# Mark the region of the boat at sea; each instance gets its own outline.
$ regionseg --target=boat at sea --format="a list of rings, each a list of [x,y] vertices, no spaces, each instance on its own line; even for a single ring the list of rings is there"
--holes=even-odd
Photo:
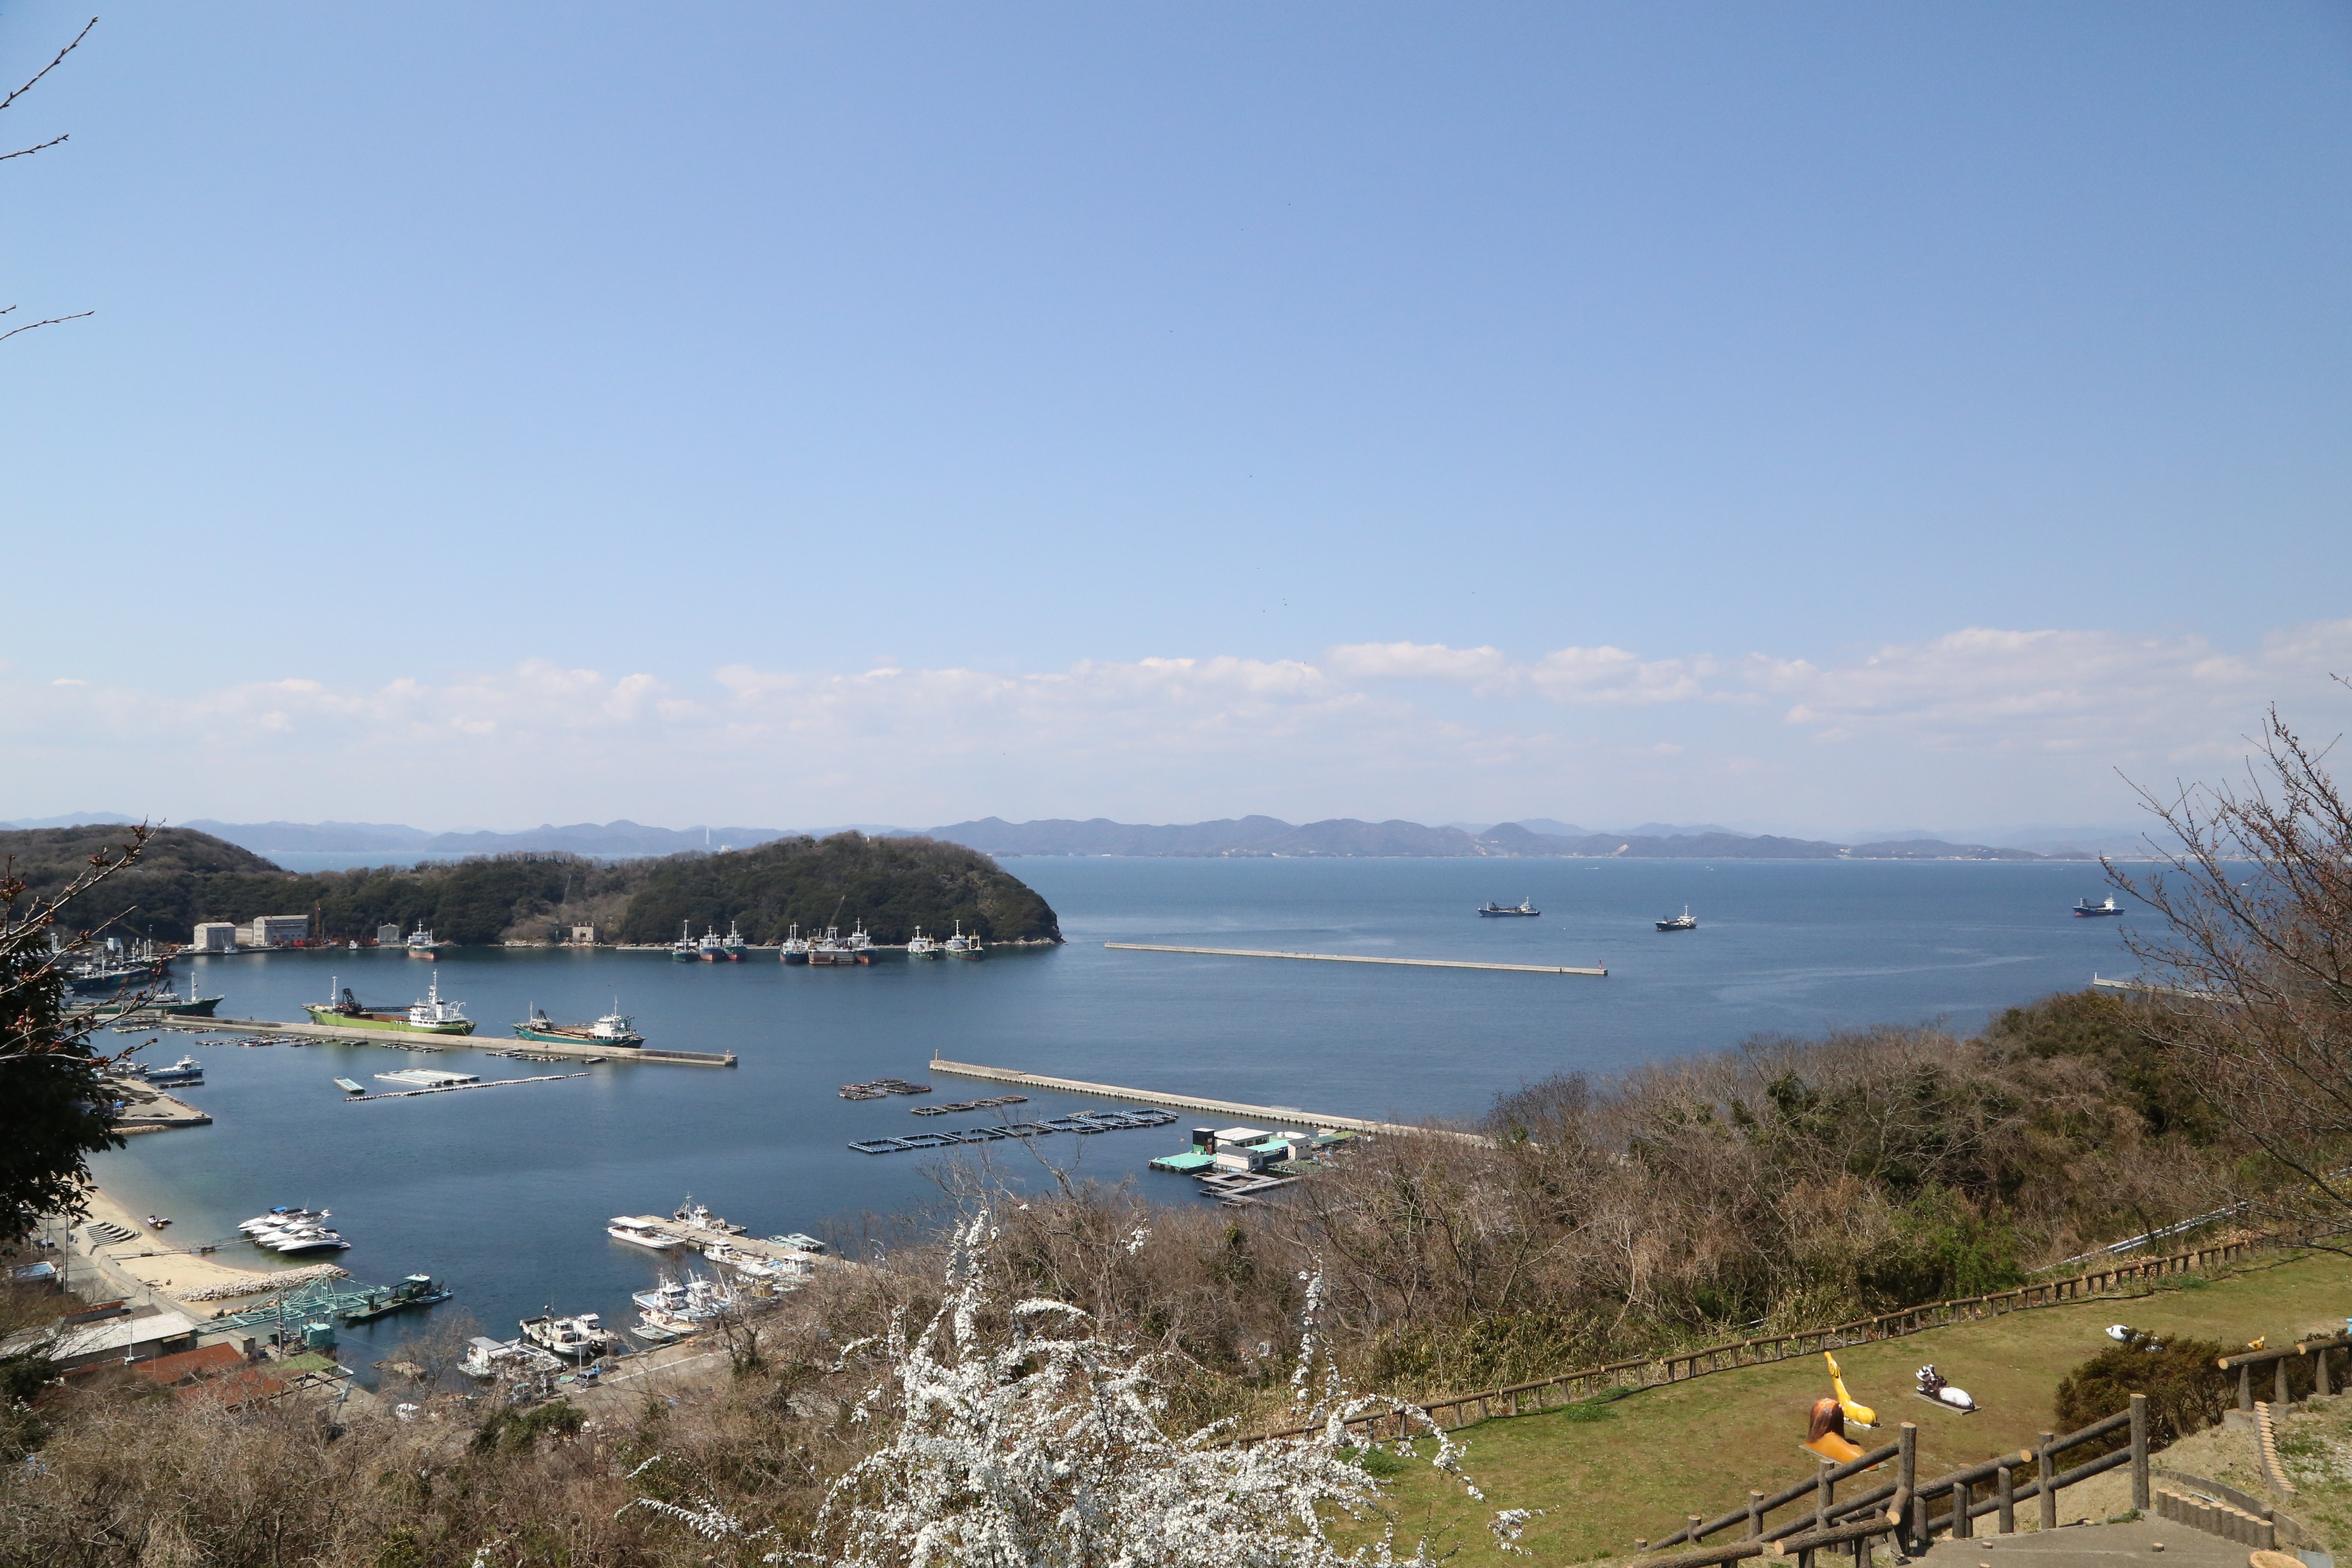
[[[698,961],[708,963],[729,962],[740,962],[740,954],[728,950],[725,940],[717,935],[714,927],[707,926],[705,936],[695,943],[696,956]]]
[[[145,1082],[157,1087],[200,1085],[204,1082],[204,1068],[194,1056],[184,1055],[178,1062],[167,1066],[145,1065],[133,1069]]]
[[[790,928],[787,935],[780,948],[779,958],[784,964],[810,963],[811,940],[799,934],[797,924],[793,923]]]
[[[943,945],[943,952],[949,957],[963,959],[978,959],[983,956],[982,940],[976,932],[969,935],[961,931],[960,918],[955,923],[953,932]]]
[[[731,962],[741,962],[748,950],[748,942],[740,933],[735,921],[730,920],[730,931],[720,941],[726,958]]]
[[[438,996],[436,970],[428,989],[428,997],[402,1011],[365,1007],[356,1002],[350,988],[334,989],[336,977],[331,976],[331,992],[334,999],[325,1005],[306,1005],[304,1010],[315,1024],[335,1026],[457,1036],[471,1035],[476,1024],[465,1016],[461,1004],[443,1000]]]
[[[273,1208],[262,1215],[239,1222],[236,1228],[241,1234],[250,1236],[265,1230],[277,1229],[305,1224],[322,1224],[331,1215],[329,1210],[310,1211],[297,1205]]]
[[[2102,900],[2095,902],[2088,899],[2078,900],[2072,912],[2077,918],[2095,918],[2107,916],[2120,916],[2126,912],[2114,897],[2110,896]]]
[[[288,1256],[323,1251],[346,1250],[352,1246],[335,1231],[315,1222],[303,1222],[279,1227],[265,1228],[248,1233],[248,1239],[257,1246]]]
[[[458,1363],[460,1371],[469,1377],[487,1380],[506,1376],[524,1376],[561,1371],[562,1363],[550,1353],[520,1340],[500,1342],[483,1335],[471,1338]]]
[[[1655,923],[1656,931],[1663,932],[1696,930],[1698,923],[1686,904],[1681,915],[1659,920]]]
[[[362,1094],[366,1092],[363,1085],[348,1078],[337,1077],[331,1081],[349,1094]]]
[[[942,956],[940,942],[924,934],[919,925],[917,925],[913,935],[906,945],[906,954],[910,959],[935,959]]]
[[[687,1238],[662,1229],[639,1216],[615,1216],[607,1223],[607,1234],[615,1239],[658,1251],[668,1251],[687,1245]]]
[[[455,1290],[425,1274],[412,1274],[386,1290],[368,1290],[361,1306],[346,1309],[340,1314],[347,1323],[365,1322],[406,1310],[426,1308],[455,1298]]]
[[[1536,917],[1541,914],[1540,910],[1532,905],[1531,899],[1524,899],[1519,906],[1502,906],[1491,900],[1475,912],[1483,917]]]
[[[556,1025],[542,1010],[534,1007],[529,1019],[513,1026],[515,1037],[520,1039],[563,1045],[632,1049],[644,1046],[644,1037],[635,1029],[632,1017],[618,1014],[615,997],[615,1010],[586,1025]]]
[[[540,1316],[519,1321],[525,1339],[542,1350],[564,1360],[587,1361],[606,1353],[616,1344],[615,1336],[603,1324],[600,1315],[591,1312],[559,1317],[548,1310]]]
[[[836,927],[828,926],[822,936],[812,939],[807,958],[808,964],[821,967],[846,965],[863,962],[870,962],[870,958],[861,959],[852,952],[848,944],[839,934]]]
[[[421,920],[416,928],[404,941],[404,944],[408,956],[429,959],[433,957],[438,945],[433,932],[423,925]]]
[[[689,934],[689,922],[681,921],[681,937],[670,945],[670,954],[673,962],[696,963],[699,956],[698,946]]]

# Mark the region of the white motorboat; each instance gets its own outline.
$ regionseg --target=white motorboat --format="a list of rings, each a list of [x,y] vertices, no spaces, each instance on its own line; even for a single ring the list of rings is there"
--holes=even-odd
[[[349,1249],[351,1244],[335,1231],[320,1227],[310,1227],[257,1237],[257,1241],[283,1255],[297,1255],[314,1252]]]
[[[603,1323],[600,1315],[591,1312],[569,1316],[557,1316],[549,1311],[539,1317],[520,1321],[525,1338],[545,1351],[567,1360],[586,1361],[606,1353],[616,1342],[614,1335]]]
[[[803,1233],[787,1233],[768,1238],[771,1242],[814,1255],[822,1255],[827,1250],[825,1243],[812,1236]]]
[[[239,1222],[236,1227],[239,1232],[249,1236],[263,1230],[280,1229],[312,1222],[322,1222],[329,1218],[331,1210],[311,1211],[299,1206],[282,1206],[271,1210],[265,1214]]]
[[[607,1225],[608,1235],[618,1240],[658,1251],[667,1251],[685,1245],[687,1238],[659,1228],[646,1220],[627,1216],[614,1216]]]
[[[734,1304],[734,1296],[719,1284],[695,1274],[683,1282],[666,1278],[656,1288],[634,1293],[632,1299],[636,1303],[646,1322],[677,1336],[698,1331]]]

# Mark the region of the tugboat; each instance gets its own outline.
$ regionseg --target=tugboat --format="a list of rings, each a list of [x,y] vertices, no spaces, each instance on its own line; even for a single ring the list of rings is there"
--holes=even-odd
[[[1660,920],[1655,922],[1656,930],[1662,932],[1696,930],[1698,923],[1686,906],[1681,915]]]
[[[341,988],[328,1005],[306,1005],[304,1009],[315,1024],[346,1027],[457,1036],[471,1035],[476,1025],[463,1014],[462,1004],[438,998],[436,970],[428,989],[428,997],[409,1006],[404,1012],[366,1008],[357,1004],[350,988]]]
[[[615,1010],[586,1025],[557,1025],[541,1009],[534,1007],[527,1020],[512,1026],[518,1039],[571,1046],[586,1046],[630,1049],[643,1047],[645,1038],[634,1029],[632,1017],[618,1014],[615,997]]]
[[[919,925],[916,926],[914,934],[907,944],[906,952],[908,959],[934,959],[940,956],[940,944],[934,939],[924,935]]]
[[[681,937],[671,945],[671,956],[674,962],[688,963],[697,962],[699,956],[698,946],[690,937],[688,922],[681,921]]]
[[[2122,915],[2125,911],[2114,897],[2110,896],[2098,903],[2087,899],[2079,900],[2073,910],[2073,914],[2077,918],[2093,918]]]
[[[780,962],[787,964],[810,963],[811,940],[799,935],[797,924],[793,923],[789,929],[788,935],[781,945],[779,956]]]
[[[1533,906],[1530,899],[1524,899],[1519,906],[1502,906],[1491,900],[1477,910],[1476,913],[1483,917],[1538,917],[1542,911]]]

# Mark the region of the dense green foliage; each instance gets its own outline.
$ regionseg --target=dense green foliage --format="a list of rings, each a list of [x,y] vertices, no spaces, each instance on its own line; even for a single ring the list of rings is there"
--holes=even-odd
[[[754,942],[773,942],[794,922],[804,929],[862,920],[877,942],[900,943],[917,925],[944,932],[957,921],[992,942],[1059,940],[1055,913],[1039,896],[977,851],[925,839],[871,839],[854,833],[777,841],[749,850],[605,864],[562,853],[511,854],[461,861],[296,875],[203,833],[166,828],[157,833],[135,866],[90,891],[73,907],[75,926],[171,941],[186,940],[200,921],[248,921],[257,914],[315,914],[318,934],[335,941],[373,938],[381,925],[425,926],[445,941],[473,946],[514,937],[538,941],[576,918],[630,942],[671,941],[683,922],[725,930],[731,920]],[[91,853],[123,841],[120,827],[0,832],[0,844],[37,894],[52,894],[71,880]]]
[[[2133,1393],[2147,1395],[2150,1447],[2158,1448],[2220,1419],[2234,1398],[2235,1374],[2221,1371],[2215,1363],[2231,1349],[2215,1342],[2184,1338],[2163,1340],[2137,1333],[2084,1362],[2062,1380],[2055,1397],[2054,1420],[2059,1432],[2074,1431],[2127,1409]],[[2122,1430],[2096,1447],[2099,1453],[2126,1447],[2130,1434]]]
[[[110,1097],[88,1033],[60,1026],[61,982],[33,942],[14,942],[0,947],[0,1041],[6,1041],[6,1056],[0,1062],[0,1241],[23,1236],[41,1214],[80,1214],[83,1201],[79,1182],[90,1152],[121,1146],[122,1140],[109,1130]]]
[[[927,839],[877,838],[846,832],[822,839],[791,838],[722,856],[678,857],[653,863],[646,882],[630,902],[620,936],[628,942],[674,940],[683,923],[698,934],[708,925],[724,931],[730,921],[753,942],[775,942],[795,923],[804,931],[861,919],[875,942],[892,945],[908,940],[918,923],[929,933],[945,935],[957,924],[992,942],[1059,940],[1057,919],[1044,900],[983,855],[958,845]]]

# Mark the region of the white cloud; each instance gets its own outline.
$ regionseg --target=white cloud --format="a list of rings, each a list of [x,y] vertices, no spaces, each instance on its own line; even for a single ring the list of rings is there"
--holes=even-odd
[[[1972,820],[2077,815],[2086,793],[2116,797],[2113,771],[2158,762],[2188,771],[2238,754],[2267,700],[2310,704],[2331,669],[2352,669],[2352,621],[2281,629],[2251,651],[2222,650],[2198,637],[1977,628],[1826,660],[1570,647],[1517,659],[1497,649],[1404,642],[1345,644],[1313,660],[1216,656],[1090,661],[1034,673],[881,666],[850,673],[727,666],[705,682],[530,663],[441,683],[405,678],[362,689],[292,678],[240,684],[181,700],[107,685],[60,686],[0,672],[0,734],[15,770],[0,816],[40,816],[150,792],[133,806],[178,816],[521,822],[621,815],[785,826],[839,820],[940,822],[992,812],[1178,819],[1257,810],[1282,815],[1655,816],[1682,813],[1822,820],[1849,797],[1866,815],[1947,812]],[[2344,711],[2339,689],[2313,727]]]

